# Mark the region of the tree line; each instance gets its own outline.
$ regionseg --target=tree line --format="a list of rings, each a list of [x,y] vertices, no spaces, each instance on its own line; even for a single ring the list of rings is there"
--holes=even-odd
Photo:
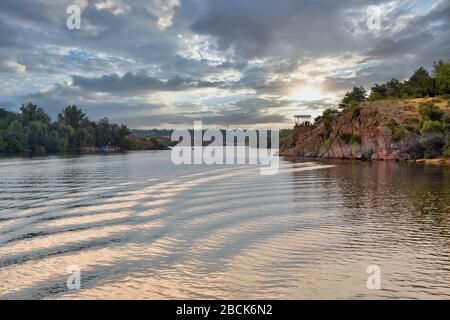
[[[350,107],[356,103],[368,100],[375,101],[385,99],[411,98],[434,97],[440,95],[450,94],[450,60],[447,61],[441,60],[437,62],[434,62],[431,74],[425,68],[421,67],[414,72],[409,79],[402,82],[398,79],[394,78],[387,82],[379,84],[377,83],[372,86],[369,94],[363,86],[354,86],[352,90],[346,93],[340,105],[341,108]]]
[[[20,113],[12,112],[0,107],[0,153],[14,154],[19,153],[43,154],[54,153],[73,153],[99,149],[118,150],[159,149],[165,148],[157,139],[143,139],[133,136],[127,126],[111,123],[106,117],[97,122],[91,121],[81,109],[74,105],[70,105],[63,109],[55,121],[41,108],[34,104],[29,103],[20,107]]]

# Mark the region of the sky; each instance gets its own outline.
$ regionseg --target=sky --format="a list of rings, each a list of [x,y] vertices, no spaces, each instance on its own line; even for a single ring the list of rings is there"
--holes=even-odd
[[[373,83],[388,81],[392,76],[404,81],[419,66],[431,69],[433,61],[450,58],[450,0],[361,1],[309,0],[113,0],[26,0],[2,1],[0,6],[0,107],[17,112],[22,103],[34,102],[54,117],[67,105],[76,104],[94,121],[107,116],[111,121],[125,124],[135,129],[192,127],[195,120],[202,120],[205,127],[280,128],[292,127],[294,114],[310,114],[315,117],[328,107],[335,107],[344,94],[355,85],[364,85],[368,90]],[[80,29],[69,29],[67,8],[73,4],[80,8]]]

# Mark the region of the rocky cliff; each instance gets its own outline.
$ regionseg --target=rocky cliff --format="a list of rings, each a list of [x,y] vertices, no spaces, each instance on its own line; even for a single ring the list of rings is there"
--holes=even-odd
[[[410,159],[420,157],[417,152],[417,146],[423,138],[420,133],[422,120],[418,111],[420,103],[431,99],[413,99],[409,100],[391,100],[372,102],[363,102],[355,109],[350,108],[342,111],[331,121],[319,120],[312,127],[295,127],[291,134],[280,148],[280,154],[286,156],[295,156],[327,158],[368,159]],[[450,115],[449,103],[445,100],[435,100],[434,101],[446,115]]]

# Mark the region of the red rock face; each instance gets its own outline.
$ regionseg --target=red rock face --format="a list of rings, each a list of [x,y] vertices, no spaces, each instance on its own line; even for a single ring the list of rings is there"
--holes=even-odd
[[[408,142],[419,137],[413,133],[417,126],[417,121],[413,121],[419,117],[417,110],[419,101],[409,100],[393,100],[395,101],[365,102],[360,105],[360,114],[354,118],[349,110],[343,110],[339,115],[327,128],[322,120],[311,127],[296,127],[280,149],[280,154],[286,156],[352,159],[369,159],[376,160],[399,159],[408,159],[412,157],[408,152]],[[399,126],[411,128],[411,133],[407,140],[393,141],[392,130]],[[450,114],[450,110],[444,110]]]

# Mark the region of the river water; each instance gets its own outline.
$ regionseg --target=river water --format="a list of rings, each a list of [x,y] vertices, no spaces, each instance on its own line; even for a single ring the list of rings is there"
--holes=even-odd
[[[450,298],[450,168],[385,162],[299,162],[281,161],[279,174],[264,177],[254,166],[173,165],[168,150],[119,154],[24,159],[12,158],[0,160],[0,298],[7,299],[167,299],[171,298],[280,299]],[[368,277],[378,276],[366,273],[369,266],[377,266],[380,271],[380,289],[368,288]],[[78,273],[73,270],[80,271],[80,289],[66,286]]]

